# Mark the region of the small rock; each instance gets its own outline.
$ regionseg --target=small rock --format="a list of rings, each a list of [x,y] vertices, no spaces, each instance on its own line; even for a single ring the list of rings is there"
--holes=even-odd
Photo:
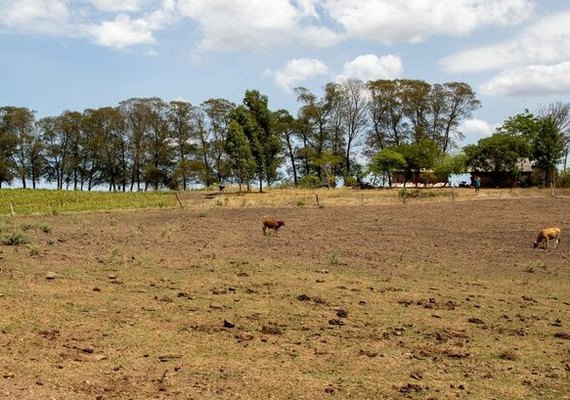
[[[421,380],[423,378],[423,374],[421,372],[417,371],[416,372],[412,372],[410,375],[410,377],[417,380]]]
[[[240,341],[249,341],[253,339],[254,337],[252,333],[247,331],[242,331],[244,332],[239,332],[235,337]]]
[[[563,339],[570,340],[570,333],[564,332],[559,332],[554,334],[554,337],[561,339]]]
[[[158,358],[161,362],[167,362],[175,359],[179,359],[183,357],[180,355],[167,354],[165,355],[159,355]]]
[[[223,305],[219,303],[211,303],[209,307],[212,309],[223,309]]]
[[[469,323],[478,324],[484,324],[484,321],[478,318],[469,318],[468,321]]]
[[[502,353],[501,353],[499,357],[502,359],[506,360],[513,361],[517,359],[517,357],[515,353],[511,351],[506,351]]]
[[[51,272],[51,271],[46,274],[46,279],[48,280],[52,280],[56,278],[57,276],[57,274],[55,272]]]
[[[348,311],[344,310],[345,309],[341,309],[337,311],[336,315],[340,318],[347,318],[348,316]]]
[[[298,296],[298,300],[301,301],[310,301],[311,299],[308,295],[304,294],[302,294]]]
[[[225,319],[223,322],[223,327],[226,328],[234,328],[235,326],[235,324],[230,321]]]

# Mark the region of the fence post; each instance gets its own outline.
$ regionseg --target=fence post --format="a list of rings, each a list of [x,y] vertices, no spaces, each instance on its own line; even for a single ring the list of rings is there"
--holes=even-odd
[[[184,208],[182,203],[177,193],[175,193],[176,198],[179,204],[181,209],[183,209]]]
[[[316,200],[317,206],[321,205],[319,203],[319,199],[318,194],[314,195],[316,196]]]
[[[16,215],[15,214],[12,202],[10,200],[9,203],[11,211],[12,216]]]

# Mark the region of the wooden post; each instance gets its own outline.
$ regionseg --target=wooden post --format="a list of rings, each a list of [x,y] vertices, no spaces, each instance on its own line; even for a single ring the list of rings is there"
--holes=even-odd
[[[363,193],[361,193],[361,205],[362,207],[364,202],[363,201],[363,196],[364,198]]]
[[[177,193],[175,193],[176,198],[179,204],[181,209],[183,209],[184,208],[182,203]]]
[[[452,200],[455,200],[455,189],[456,188],[452,187]]]
[[[15,214],[12,202],[10,200],[9,203],[11,211],[12,216],[16,215]]]
[[[318,194],[314,195],[316,196],[316,201],[318,207],[319,205],[319,199]]]

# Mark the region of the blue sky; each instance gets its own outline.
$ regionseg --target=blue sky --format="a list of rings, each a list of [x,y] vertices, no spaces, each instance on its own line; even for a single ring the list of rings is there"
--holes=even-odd
[[[346,77],[365,80],[404,78],[421,79],[431,83],[462,81],[472,85],[483,105],[461,127],[468,143],[492,133],[496,125],[527,108],[533,111],[552,102],[570,102],[570,2],[566,0],[124,0],[0,0],[0,105],[25,106],[37,111],[37,116],[59,115],[62,111],[112,106],[132,97],[159,97],[165,100],[185,100],[197,105],[210,98],[220,97],[240,103],[246,89],[256,89],[269,97],[271,109],[285,108],[295,114],[298,107],[292,87],[303,86],[320,95],[325,84]]]

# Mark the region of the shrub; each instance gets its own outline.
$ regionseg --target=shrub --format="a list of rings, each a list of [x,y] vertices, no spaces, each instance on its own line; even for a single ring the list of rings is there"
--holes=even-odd
[[[357,180],[355,177],[349,176],[351,177],[346,177],[344,181],[344,186],[349,187],[353,187],[357,185]]]
[[[315,175],[306,175],[302,177],[299,180],[298,184],[300,188],[319,188],[321,185],[321,181],[319,177]]]

